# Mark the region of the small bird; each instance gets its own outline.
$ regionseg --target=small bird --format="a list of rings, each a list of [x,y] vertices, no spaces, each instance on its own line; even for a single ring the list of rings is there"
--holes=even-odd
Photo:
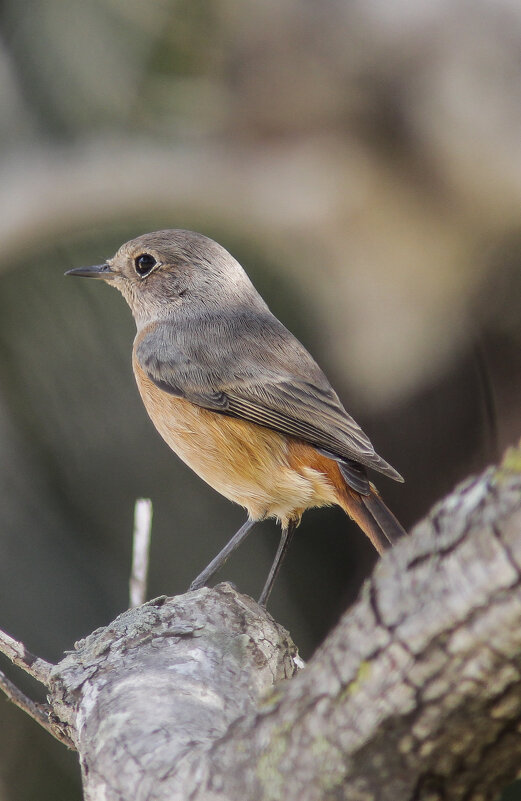
[[[232,539],[191,584],[190,590],[204,586],[249,533],[255,522],[275,517],[281,524],[281,541],[258,603],[265,605],[295,529],[306,509],[338,504],[366,534],[380,554],[405,532],[367,477],[367,467],[398,481],[404,481],[398,472],[376,453],[369,439],[345,409],[321,369],[301,343],[273,315],[239,263],[222,246],[202,234],[184,230],[165,230],[142,235],[122,245],[114,257],[100,265],[70,269],[66,275],[103,279],[123,293],[138,326],[133,348],[133,369],[143,404],[159,433],[178,456],[214,489],[246,509],[249,517]]]

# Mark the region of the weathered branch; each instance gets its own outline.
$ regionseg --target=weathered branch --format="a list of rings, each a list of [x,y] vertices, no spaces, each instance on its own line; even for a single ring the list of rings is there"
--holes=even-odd
[[[357,603],[343,618],[307,667],[288,682],[279,682],[296,674],[295,650],[285,631],[257,604],[224,584],[171,599],[161,598],[124,613],[113,624],[90,635],[50,673],[52,713],[78,747],[87,799],[249,799],[335,799],[393,801],[492,799],[519,772],[521,744],[521,451],[512,450],[500,468],[491,470],[459,487],[380,562]]]
[[[51,707],[47,704],[38,703],[31,699],[24,693],[0,670],[0,688],[7,698],[19,708],[25,712],[54,737],[68,747],[74,749],[74,744],[61,728],[53,722]]]
[[[59,722],[55,720],[50,705],[36,702],[30,698],[11,681],[4,673],[0,670],[0,689],[9,700],[25,712],[50,733],[54,737],[70,748],[74,748],[74,744]],[[33,677],[47,688],[49,687],[50,675],[53,665],[31,653],[24,644],[14,639],[4,631],[0,630],[0,651],[15,665]]]
[[[26,648],[24,644],[14,639],[4,631],[0,630],[0,653],[2,653],[15,665],[21,668],[38,681],[48,687],[49,679],[49,675],[53,665],[38,657],[33,654]]]
[[[207,768],[207,786],[200,786],[195,798],[277,798],[283,790],[284,799],[376,799],[380,801],[458,799],[492,799],[519,772],[521,752],[521,481],[519,452],[514,452],[502,469],[492,470],[462,486],[413,531],[413,536],[382,559],[356,606],[347,613],[302,674],[275,699],[269,713],[242,722],[232,735],[214,746]],[[233,746],[241,740],[248,744],[239,756]]]
[[[108,627],[95,632],[76,646],[76,652],[67,656],[54,670],[52,695],[55,714],[69,727],[79,751],[87,799],[122,799],[140,797],[144,799],[187,797],[189,789],[196,786],[209,747],[226,734],[235,721],[245,716],[252,717],[262,695],[276,683],[293,675],[297,668],[292,657],[295,650],[286,633],[261,607],[224,584],[213,590],[203,589],[173,599],[159,598],[122,615]]]

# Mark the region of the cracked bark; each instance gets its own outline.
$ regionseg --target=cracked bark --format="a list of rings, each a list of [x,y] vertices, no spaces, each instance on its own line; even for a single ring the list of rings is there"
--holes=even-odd
[[[379,563],[356,605],[346,613],[305,669],[297,672],[296,651],[286,632],[252,601],[225,584],[171,599],[161,598],[124,613],[113,624],[90,635],[52,669],[49,688],[53,718],[74,742],[79,752],[87,800],[221,799],[262,801],[266,799],[335,799],[393,801],[483,801],[494,798],[520,771],[521,739],[521,451],[512,449],[501,465],[460,486]]]

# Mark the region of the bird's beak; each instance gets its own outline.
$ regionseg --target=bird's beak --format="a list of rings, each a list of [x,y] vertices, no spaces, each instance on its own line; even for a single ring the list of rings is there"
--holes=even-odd
[[[69,270],[64,275],[69,275],[82,277],[93,278],[108,280],[111,280],[118,274],[112,270],[109,264],[105,263],[106,264],[84,267],[80,267]]]

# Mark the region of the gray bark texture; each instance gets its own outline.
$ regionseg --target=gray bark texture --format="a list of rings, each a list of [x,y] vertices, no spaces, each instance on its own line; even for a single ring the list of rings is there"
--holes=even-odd
[[[162,597],[121,615],[116,621],[81,641],[52,671],[50,700],[56,725],[62,727],[78,747],[87,801],[215,800],[238,801],[345,799],[351,801],[479,801],[495,798],[521,771],[521,450],[511,449],[500,466],[462,484],[381,561],[354,604],[303,670],[298,670],[296,651],[287,633],[257,604],[225,584],[169,599]]]

